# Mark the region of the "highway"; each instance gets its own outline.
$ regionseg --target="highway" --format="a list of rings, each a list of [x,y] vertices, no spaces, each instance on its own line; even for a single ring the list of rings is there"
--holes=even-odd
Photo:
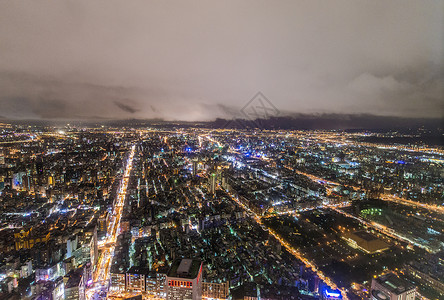
[[[101,244],[100,250],[103,252],[97,263],[97,268],[93,276],[93,283],[90,288],[86,290],[86,299],[94,299],[97,293],[101,291],[108,291],[109,285],[110,270],[116,242],[119,231],[123,208],[125,203],[128,184],[133,165],[133,161],[135,153],[135,145],[132,145],[125,167],[124,173],[120,183],[120,186],[114,206],[113,211],[107,230],[107,235],[105,243]]]

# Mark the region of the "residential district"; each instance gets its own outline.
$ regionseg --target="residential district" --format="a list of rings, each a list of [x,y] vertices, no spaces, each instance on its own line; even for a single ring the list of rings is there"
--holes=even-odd
[[[383,138],[402,136],[399,132],[376,133],[368,132],[324,131],[234,130],[175,124],[131,127],[64,125],[59,126],[0,123],[0,299],[72,300],[97,299],[262,299],[266,300],[303,299],[444,299],[444,152],[441,146],[430,146],[420,143],[382,143]]]

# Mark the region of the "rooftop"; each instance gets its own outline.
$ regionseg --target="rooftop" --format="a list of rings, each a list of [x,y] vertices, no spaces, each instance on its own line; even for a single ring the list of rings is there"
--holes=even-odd
[[[176,259],[171,266],[170,270],[168,272],[167,276],[169,277],[173,277],[184,278],[193,279],[197,277],[198,275],[199,270],[202,263],[200,260],[192,259]]]
[[[66,283],[65,284],[65,289],[69,288],[78,287],[82,278],[83,273],[83,269],[82,268],[78,268],[78,269],[73,270],[66,275],[65,277],[68,277],[68,279]]]
[[[392,293],[394,293],[398,295],[406,291],[407,291],[411,290],[415,288],[415,286],[407,281],[399,277],[392,273],[388,273],[377,278],[375,280],[381,285]]]
[[[372,241],[377,239],[378,238],[373,235],[365,231],[357,231],[359,232],[354,232],[354,236],[355,235],[362,239],[366,241]]]
[[[135,266],[133,266],[125,273],[130,274],[145,274],[143,275],[149,274],[149,268],[145,267]]]

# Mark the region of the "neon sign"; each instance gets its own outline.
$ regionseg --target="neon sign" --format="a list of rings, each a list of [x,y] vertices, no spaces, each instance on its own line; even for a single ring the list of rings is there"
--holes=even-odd
[[[333,291],[325,290],[325,292],[326,296],[331,297],[337,298],[341,298],[341,293],[337,291]]]

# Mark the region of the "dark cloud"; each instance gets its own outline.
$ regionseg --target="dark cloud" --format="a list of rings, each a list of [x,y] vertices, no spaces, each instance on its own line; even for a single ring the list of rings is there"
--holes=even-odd
[[[73,119],[95,118],[99,116],[106,118],[117,118],[132,114],[139,110],[135,108],[138,102],[127,97],[135,97],[142,93],[135,88],[116,86],[106,86],[75,81],[68,79],[34,75],[25,73],[9,72],[0,72],[0,104],[3,113],[12,118],[37,118],[60,119],[64,118]]]
[[[53,119],[56,118],[64,118],[71,117],[68,113],[68,107],[66,103],[62,101],[54,99],[42,99],[36,103],[34,103],[33,108],[33,112],[37,115],[42,117],[43,118]]]
[[[362,107],[368,112],[377,113],[385,115],[392,114],[398,111],[397,115],[408,116],[433,117],[439,117],[444,111],[444,72],[433,65],[428,67],[420,66],[416,68],[401,72],[394,71],[390,73],[380,75],[376,75],[369,73],[363,73],[353,79],[348,85],[348,89],[352,95],[356,98],[362,99],[366,106]]]
[[[184,2],[162,1],[54,1],[45,0],[37,2],[0,1],[0,102],[2,115],[11,118],[160,118],[170,120],[207,120],[240,116],[241,109],[258,91],[262,91],[279,111],[288,115],[296,113],[314,114],[321,113],[370,114],[415,117],[441,117],[443,113],[444,23],[444,2],[429,0],[356,1],[352,0],[330,1],[295,1],[235,0],[219,1],[193,0]]]
[[[123,103],[123,102],[118,101],[114,101],[114,104],[122,110],[126,112],[128,112],[133,114],[139,110],[135,108],[128,104]]]

